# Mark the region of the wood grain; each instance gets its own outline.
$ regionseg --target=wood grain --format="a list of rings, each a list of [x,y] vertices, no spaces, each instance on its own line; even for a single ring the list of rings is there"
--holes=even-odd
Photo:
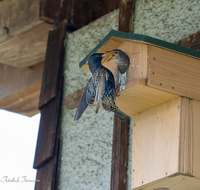
[[[178,96],[174,94],[152,88],[145,85],[146,81],[145,79],[136,79],[138,80],[133,80],[132,82],[127,84],[125,90],[124,90],[120,92],[120,96],[116,98],[116,104],[123,112],[132,117],[134,115],[141,112],[173,99],[177,98]]]
[[[134,116],[133,119],[133,130],[132,163],[132,189],[138,189],[142,188],[141,186],[173,174],[178,172],[178,160],[179,142],[180,110],[176,107],[181,105],[181,98],[177,98],[179,99],[172,100],[156,107],[152,108]]]
[[[10,111],[22,114],[29,116],[31,116],[39,112],[39,99],[41,87],[43,69],[44,65],[44,62],[43,62],[36,65],[35,65],[31,68],[18,68],[6,65],[0,64],[0,89],[2,89],[0,92],[0,109],[4,109]]]
[[[39,5],[41,5],[40,12],[40,18],[44,21],[51,22],[49,23],[55,24],[59,24],[62,20],[66,19],[67,21],[66,29],[70,31],[72,30],[78,29],[86,25],[100,17],[103,16],[102,6],[102,2],[98,0],[88,1],[90,0],[81,0],[83,1],[75,0],[70,0],[72,1],[64,0],[58,0],[60,1],[54,0],[45,0]]]
[[[199,31],[195,33],[191,35],[190,35],[187,37],[180,40],[176,42],[175,43],[175,44],[186,47],[192,49],[196,50],[200,50],[200,31]]]
[[[75,92],[74,93],[67,96],[65,96],[64,101],[64,107],[67,109],[72,109],[77,108],[81,97],[83,92],[85,88],[81,88],[83,89],[80,89]]]
[[[171,190],[194,189],[196,190],[200,188],[200,162],[199,137],[200,133],[199,124],[200,120],[199,116],[200,110],[200,101],[188,99],[189,98],[181,97],[180,98],[172,100],[156,107],[152,108],[134,116],[133,130],[132,161],[132,189],[141,190],[139,189],[148,190],[157,189],[165,187]]]
[[[39,20],[39,0],[5,0],[0,2],[0,16],[1,20],[0,25],[0,43],[4,41],[8,40],[15,36],[32,28],[33,27],[43,22]],[[9,29],[9,35],[8,35],[6,30],[3,28],[6,27]]]
[[[54,169],[54,159],[50,159],[52,160],[49,160],[47,164],[38,169],[37,168],[37,173],[36,180],[39,180],[35,182],[35,188],[33,189],[38,190],[52,190],[52,184]]]
[[[147,85],[158,89],[166,91],[183,96],[195,99],[200,100],[200,59],[193,58],[185,55],[176,53],[168,50],[149,45],[148,50],[149,57],[148,62],[147,68],[148,74],[148,78]]]
[[[134,14],[135,0],[122,0],[120,1],[119,10],[119,31],[131,33],[133,33],[134,28],[133,26]]]
[[[49,159],[53,158],[54,155],[55,141],[57,129],[58,108],[59,106],[58,99],[56,98],[55,98],[49,102],[49,103],[42,107],[41,112],[41,116],[39,129],[37,143],[35,155],[35,158],[33,167],[36,169],[47,163]]]
[[[46,47],[47,43],[48,32],[52,29],[51,25],[44,23],[40,23],[42,24],[37,25],[26,31],[14,37],[13,37],[6,41],[2,43],[0,43],[0,63],[9,65],[17,67],[25,67],[32,66],[45,60]]]
[[[39,107],[43,106],[45,104],[53,98],[57,96],[59,87],[62,77],[63,69],[62,71],[63,65],[64,47],[63,40],[64,42],[65,33],[65,29],[66,21],[64,21],[54,30],[49,32],[49,33],[46,56],[42,82],[42,87],[40,97]]]
[[[127,167],[128,147],[128,140],[129,124],[129,120],[123,121],[122,122],[116,114],[115,113],[114,119],[113,138],[112,158],[111,178],[111,190],[122,190],[126,189],[127,176],[126,171],[127,173]]]
[[[129,134],[129,130],[130,118],[125,121],[121,121],[115,113],[114,115],[113,138],[112,153],[112,164],[111,169],[112,167],[111,174],[111,184],[110,189],[113,190],[126,190],[127,182],[127,173],[128,153],[128,148]],[[135,10],[131,10],[126,7],[125,8],[119,7],[119,11],[121,15],[125,15],[125,14],[129,15],[133,13],[134,11]],[[121,20],[122,19],[119,15],[119,28],[120,32],[123,26]],[[130,24],[133,25],[133,21],[134,20],[130,21]],[[131,32],[129,27],[127,32]],[[115,49],[117,48],[112,48]]]

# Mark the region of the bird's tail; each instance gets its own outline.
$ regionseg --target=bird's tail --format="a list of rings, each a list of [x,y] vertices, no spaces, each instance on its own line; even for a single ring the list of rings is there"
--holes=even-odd
[[[114,110],[113,110],[116,114],[121,120],[126,120],[130,118],[129,116],[124,113],[115,105]]]

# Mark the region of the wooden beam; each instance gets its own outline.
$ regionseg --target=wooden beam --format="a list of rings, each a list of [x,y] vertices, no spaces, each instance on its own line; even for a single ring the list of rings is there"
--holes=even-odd
[[[56,24],[60,23],[63,19],[67,20],[66,30],[68,31],[72,31],[76,29],[78,29],[86,25],[100,17],[119,8],[119,0],[113,0],[109,1],[105,0],[92,0],[94,1],[86,0],[81,0],[83,1],[75,0],[41,0],[40,7],[40,16],[41,20],[54,24]]]
[[[127,168],[128,148],[128,140],[129,124],[129,120],[123,121],[122,122],[116,114],[115,113],[114,119],[113,138],[112,158],[111,178],[111,190],[124,190],[126,189],[127,175]]]
[[[130,33],[133,33],[133,21],[134,17],[133,19],[134,14],[135,0],[122,0],[120,1],[119,10],[119,31]]]
[[[127,173],[128,153],[128,148],[129,130],[129,126],[130,120],[129,119],[125,121],[121,121],[115,113],[114,118],[113,137],[112,156],[111,185],[111,190],[126,190],[127,178]],[[133,18],[135,3],[135,1],[126,0],[122,0],[120,3],[119,10],[119,31],[127,32],[130,33],[134,30],[130,27],[133,27]]]
[[[2,64],[0,64],[0,89],[2,89],[0,92],[0,109],[4,109],[10,111],[23,114],[29,116],[31,116],[39,112],[38,106],[39,104],[39,97],[41,86],[42,76],[44,64],[44,62],[38,63],[40,64],[35,65],[31,68],[18,68]]]
[[[64,98],[64,107],[67,109],[73,109],[78,107],[79,101],[85,88],[81,88],[83,89],[80,89],[76,91],[72,94],[69,95]]]
[[[2,43],[0,43],[0,63],[9,65],[17,67],[25,67],[32,66],[36,64],[45,60],[45,55],[47,42],[48,32],[52,29],[52,25],[46,24],[47,23],[42,23],[38,25],[37,25],[26,31],[14,37],[13,37],[6,41]]]
[[[0,16],[1,20],[0,25],[0,43],[4,41],[12,38],[12,37],[17,35],[32,28],[32,27],[41,23],[42,23],[39,19],[39,0],[20,0],[14,1],[16,0],[11,0],[7,1],[5,0],[0,2]],[[6,27],[7,29],[3,28]]]
[[[64,20],[55,30],[49,33],[47,50],[44,70],[43,75],[41,92],[40,99],[40,103],[41,117],[38,137],[36,150],[34,164],[34,168],[39,168],[44,166],[49,163],[52,158],[57,159],[58,154],[56,152],[56,145],[58,141],[58,134],[60,125],[59,124],[59,120],[61,108],[62,82],[63,71],[64,49],[65,26],[66,22]],[[45,179],[42,183],[46,183]],[[53,170],[56,170],[55,165]],[[52,178],[49,180],[53,180]]]
[[[64,55],[64,45],[63,43],[66,32],[65,31],[66,22],[65,20],[54,30],[49,32],[49,33],[46,56],[44,69],[42,83],[42,87],[41,91],[39,107],[43,106],[45,104],[53,98],[57,96],[59,91],[59,87],[58,84],[60,84],[62,76],[62,64],[59,62],[63,61],[61,59]]]
[[[180,40],[176,42],[175,43],[175,44],[186,47],[192,49],[196,50],[200,50],[200,31],[199,31],[195,33],[191,35],[190,35],[187,37]]]
[[[117,9],[119,9],[119,6],[120,0],[108,0],[110,1],[106,0],[102,0],[103,15],[106,14],[107,14]]]

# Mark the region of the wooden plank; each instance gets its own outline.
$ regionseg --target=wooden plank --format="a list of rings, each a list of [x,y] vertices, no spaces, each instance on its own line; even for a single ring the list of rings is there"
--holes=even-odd
[[[7,1],[1,1],[0,4],[0,16],[1,20],[0,25],[0,43],[11,38],[10,36],[15,36],[30,29],[34,26],[39,24],[42,23],[39,19],[39,0],[11,0]],[[9,29],[9,35],[8,35],[6,30],[3,28],[5,27]]]
[[[58,91],[62,76],[63,59],[64,51],[64,45],[63,43],[65,35],[65,27],[66,21],[63,21],[54,31],[50,31],[49,34],[47,48],[46,56],[42,82],[42,86],[39,105],[40,108],[50,100],[58,95]]]
[[[41,83],[43,70],[44,64],[44,62],[42,62],[35,65],[31,68],[17,68],[12,66],[1,64],[0,65],[0,89],[4,89],[1,91],[0,92],[0,100],[6,97],[11,95],[19,90],[23,89],[30,85],[39,80]]]
[[[132,189],[143,189],[143,185],[148,184],[157,180],[176,173],[178,172],[178,163],[179,143],[180,121],[180,109],[177,107],[181,105],[181,98],[177,98],[156,107],[152,108],[134,116],[133,119],[133,133],[132,156]]]
[[[105,0],[101,0],[102,2],[102,7],[103,15],[107,14],[117,9],[119,9],[119,6],[120,0],[108,0],[110,1]]]
[[[199,179],[196,178],[183,175],[179,175],[177,176],[170,176],[166,177],[162,180],[160,181],[152,182],[151,185],[147,185],[141,186],[140,188],[136,188],[133,190],[141,190],[142,187],[142,190],[189,190],[187,189],[195,190],[199,190],[200,186]]]
[[[195,99],[200,101],[200,60],[181,54],[180,54],[160,48],[153,46],[149,45],[148,53],[149,55],[147,67],[148,74],[148,78],[147,85],[159,89],[183,96]]]
[[[37,174],[36,179],[37,181],[35,183],[35,188],[33,189],[38,190],[52,190],[52,183],[54,171],[54,159],[52,159],[49,161],[43,166],[41,168],[37,169]]]
[[[49,103],[42,107],[41,112],[41,117],[39,130],[37,143],[35,155],[34,166],[33,166],[35,169],[38,168],[47,163],[48,160],[52,158],[54,154],[55,142],[56,135],[57,129],[58,108],[59,107],[58,98],[54,98],[54,99],[49,102]]]
[[[76,91],[72,94],[69,95],[64,98],[64,107],[67,109],[73,109],[78,107],[79,101],[85,88],[81,88],[83,89],[80,89]]]
[[[116,114],[115,113],[114,119],[113,138],[112,160],[111,177],[111,190],[121,190],[126,189],[126,184],[127,178],[126,174],[127,170],[127,166],[128,148],[128,140],[129,124],[129,120],[123,121],[122,122]]]
[[[39,112],[38,106],[39,104],[39,97],[41,88],[42,74],[43,70],[44,62],[43,62],[36,65],[35,65],[31,68],[18,68],[6,65],[0,64],[0,89],[2,89],[0,92],[0,109],[4,109],[10,111],[22,114],[29,116],[31,116]]]
[[[198,169],[200,165],[199,160],[200,160],[200,156],[199,145],[200,141],[199,137],[200,133],[199,125],[200,117],[199,119],[200,107],[200,102],[195,100],[191,100],[187,98],[182,98],[182,102],[181,107],[182,105],[181,112],[181,126],[180,143],[179,162],[180,172],[186,173],[189,175],[194,176],[200,178],[200,170]]]
[[[146,81],[147,80],[141,79],[137,79],[139,80],[134,80],[126,85],[125,90],[124,90],[120,92],[120,96],[116,98],[116,104],[123,112],[132,117],[134,115],[141,112],[151,108],[168,101],[176,98],[179,96],[164,91],[151,88],[145,85]],[[131,86],[131,88],[128,87]]]
[[[177,42],[175,42],[175,44],[186,47],[192,49],[196,50],[200,50],[200,31],[199,31],[195,33],[191,35],[190,35],[187,37],[182,39]]]
[[[114,115],[113,138],[112,153],[112,157],[111,184],[111,190],[126,190],[127,178],[127,173],[128,153],[128,146],[129,134],[129,130],[130,118],[125,121],[121,121],[115,113]],[[119,7],[119,11],[123,16],[127,10],[127,14],[133,14],[134,10],[127,9],[125,8]],[[122,26],[121,18],[119,16],[119,30],[121,30]],[[129,23],[133,25],[133,20]],[[129,20],[123,20],[126,22]],[[131,32],[129,29],[127,32]],[[126,0],[122,2],[127,2]]]
[[[157,189],[165,187],[171,190],[194,189],[196,190],[200,188],[200,169],[199,171],[200,164],[199,137],[200,133],[199,124],[200,120],[199,116],[200,110],[200,101],[193,100],[181,97],[145,111],[134,116],[133,132],[133,136],[132,175],[132,189],[141,190],[139,189],[148,190]]]
[[[37,81],[23,89],[19,90],[8,96],[0,100],[0,109],[3,109],[21,114],[29,116],[32,116],[40,112],[38,107],[39,103],[39,99],[41,87],[41,80],[40,80],[38,81]]]
[[[103,16],[102,6],[102,2],[98,0],[92,0],[94,1],[86,0],[81,0],[83,1],[75,0],[70,0],[72,1],[64,0],[58,0],[60,1],[54,0],[43,0],[41,4],[40,13],[40,18],[44,21],[51,22],[49,23],[56,24],[60,23],[63,19],[67,19],[67,30],[71,30],[80,28],[86,25],[100,17]],[[74,14],[77,13],[79,14]]]
[[[0,43],[0,63],[9,65],[17,67],[25,67],[32,66],[40,62],[44,61],[45,57],[48,33],[52,28],[52,26],[48,24],[44,23],[42,23],[38,25],[14,37],[13,37],[6,41],[2,43]]]
[[[133,23],[134,17],[133,19],[134,13],[135,0],[122,0],[120,1],[119,10],[119,31],[131,33],[133,33]]]

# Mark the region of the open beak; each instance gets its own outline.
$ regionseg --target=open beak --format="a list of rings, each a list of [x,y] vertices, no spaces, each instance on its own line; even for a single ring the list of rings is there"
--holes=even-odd
[[[106,51],[106,54],[105,52],[104,56],[109,55],[110,55],[109,59],[106,61],[109,61],[115,57],[115,54],[111,51]]]

